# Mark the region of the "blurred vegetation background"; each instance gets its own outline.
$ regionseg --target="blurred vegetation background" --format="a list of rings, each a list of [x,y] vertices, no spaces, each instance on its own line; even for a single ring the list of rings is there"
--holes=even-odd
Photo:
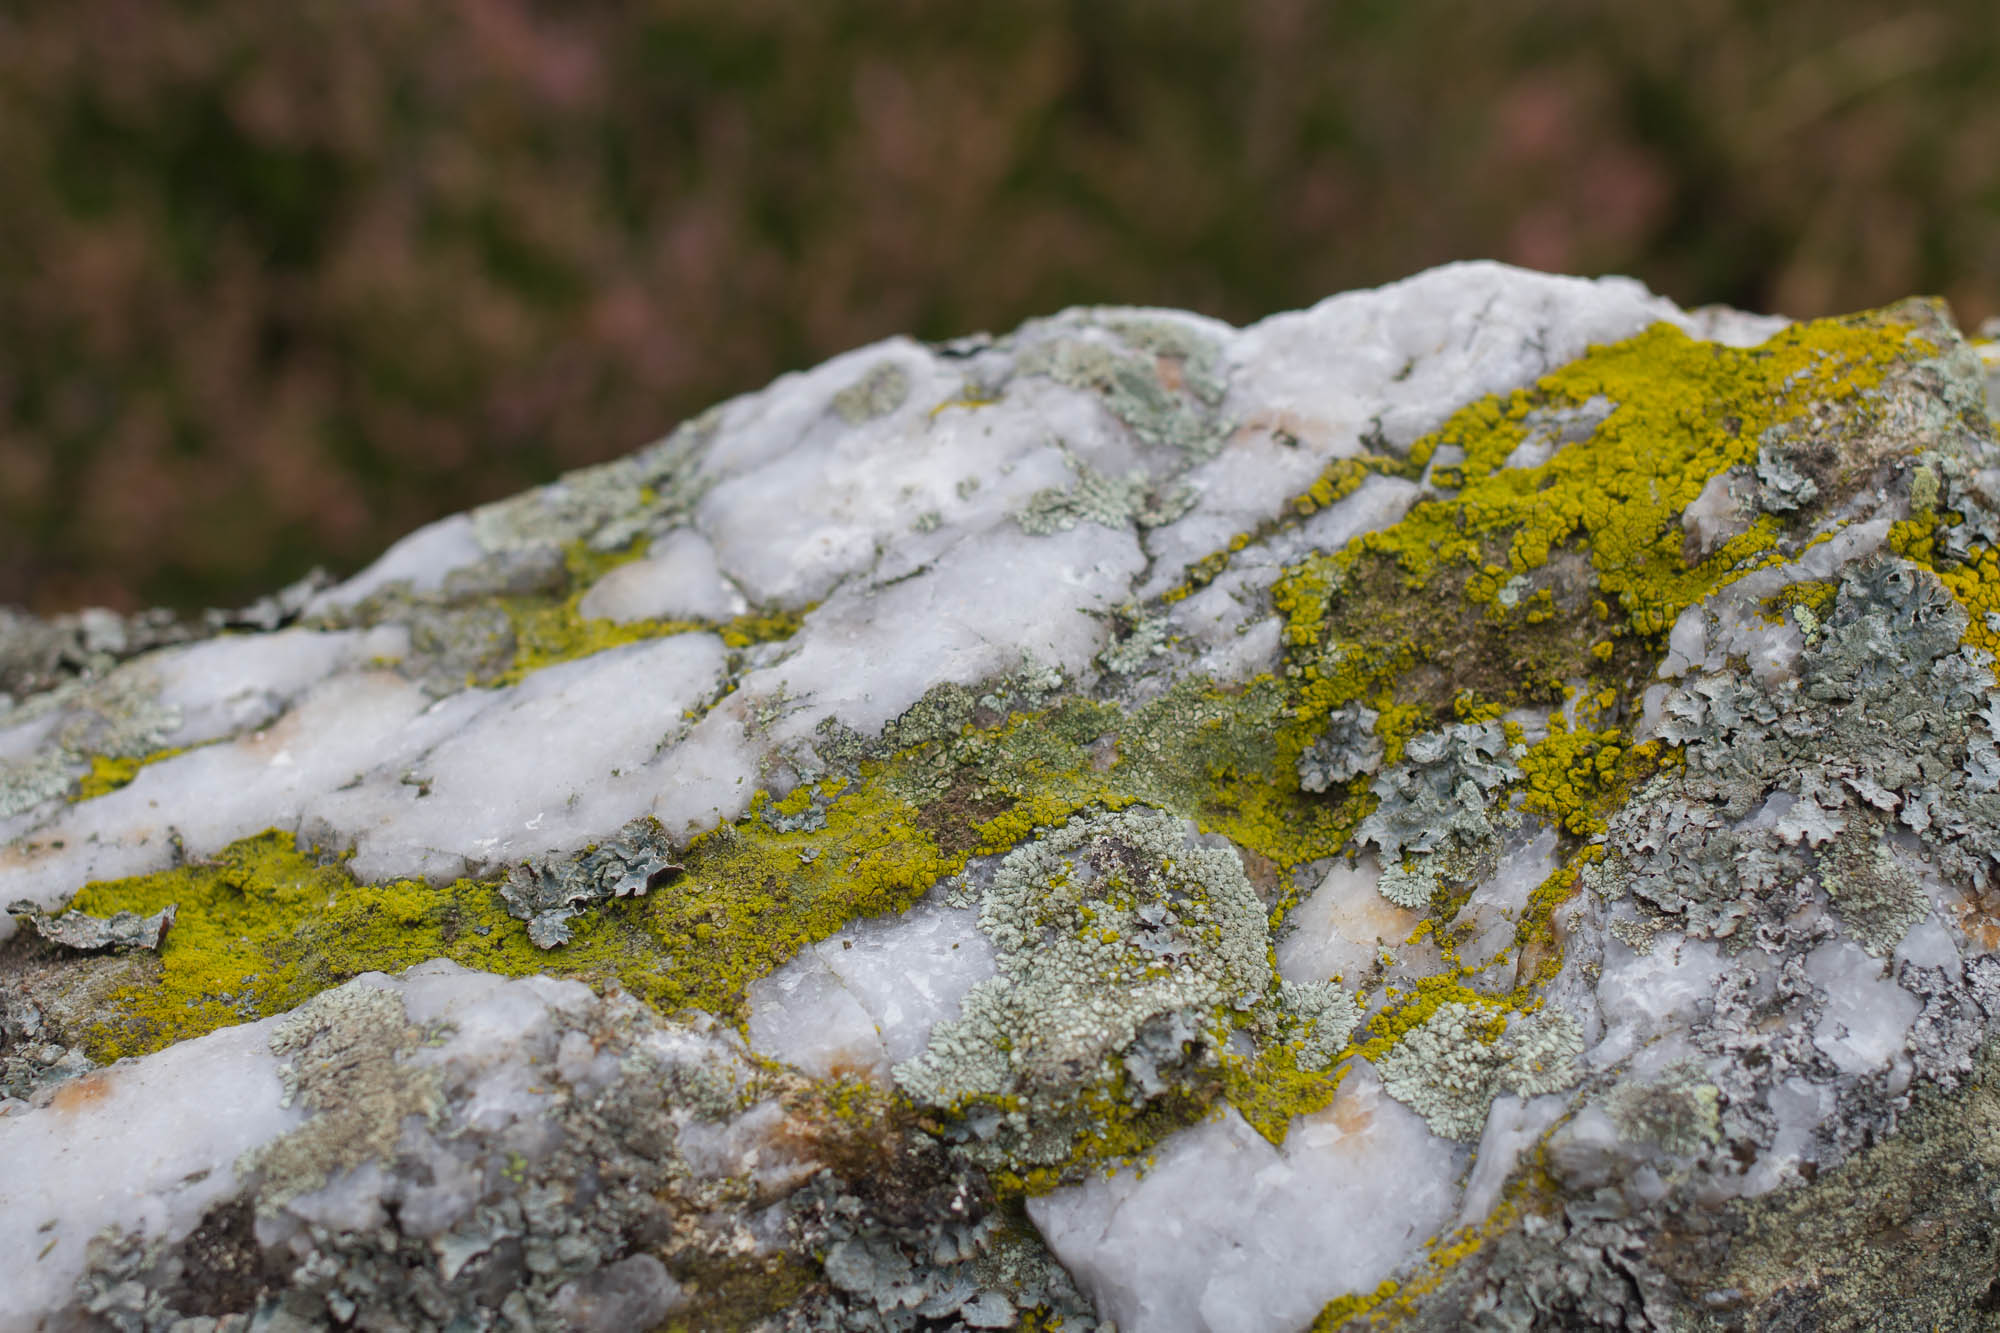
[[[2000,304],[2000,31],[1992,0],[1913,6],[1876,0],[1477,0],[1013,0],[992,6],[897,0],[95,0],[73,5],[0,0],[0,600],[38,608],[235,605],[321,564],[344,574],[420,522],[634,448],[711,402],[892,331],[947,337],[1088,301],[1190,306],[1238,323],[1455,258],[1494,257],[1549,270],[1632,273],[1683,304],[1721,302],[1804,317],[1938,292],[1971,328]]]

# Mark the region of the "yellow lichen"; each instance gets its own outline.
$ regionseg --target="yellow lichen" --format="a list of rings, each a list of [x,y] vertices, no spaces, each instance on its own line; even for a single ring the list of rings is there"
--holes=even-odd
[[[614,568],[644,556],[648,545],[642,540],[617,552],[603,554],[578,541],[565,548],[569,590],[561,597],[513,597],[500,600],[514,630],[515,653],[507,669],[481,684],[502,685],[517,683],[531,672],[626,644],[693,632],[716,632],[731,649],[785,639],[796,633],[812,606],[797,609],[763,608],[722,621],[645,619],[623,623],[609,619],[583,617],[579,607],[593,584]]]
[[[1830,613],[1838,591],[1836,583],[1823,580],[1809,580],[1789,585],[1760,603],[1760,612],[1767,623],[1780,624],[1797,608],[1802,608],[1815,619],[1822,620]]]
[[[439,887],[420,882],[357,883],[338,861],[318,858],[297,847],[289,835],[273,831],[235,843],[217,857],[146,876],[90,884],[69,905],[93,916],[128,910],[150,915],[171,903],[177,906],[176,923],[158,951],[158,976],[113,992],[87,1033],[86,1048],[100,1061],[140,1054],[230,1024],[283,1011],[366,970],[396,971],[433,957],[447,957],[471,967],[513,975],[552,972],[651,994],[667,953],[636,924],[630,910],[608,910],[579,921],[574,942],[554,957],[531,946],[522,923],[510,917],[493,883],[465,880]]]
[[[95,755],[90,757],[91,770],[80,779],[77,788],[70,798],[72,802],[93,799],[129,785],[143,768],[184,753],[185,746],[158,750],[138,757],[114,757]]]
[[[1966,560],[1936,570],[1941,581],[1966,610],[1969,621],[1963,640],[2000,658],[2000,634],[1994,627],[2000,624],[2000,550],[1991,547],[1981,546],[1973,549]]]
[[[1664,746],[1657,741],[1632,746],[1622,729],[1612,727],[1594,731],[1584,726],[1572,730],[1560,714],[1550,718],[1550,733],[1521,757],[1519,764],[1526,776],[1523,810],[1540,815],[1572,835],[1585,836],[1604,832],[1609,816],[1622,806],[1632,786],[1655,769]]]

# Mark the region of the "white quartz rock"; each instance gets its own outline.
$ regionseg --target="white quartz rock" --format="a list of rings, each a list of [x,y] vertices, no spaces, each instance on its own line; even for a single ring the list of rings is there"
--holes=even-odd
[[[72,1298],[93,1238],[107,1232],[152,1244],[182,1241],[212,1206],[236,1196],[272,1170],[261,1153],[338,1109],[301,1103],[290,1089],[318,1071],[284,1073],[292,1057],[273,1047],[292,1014],[225,1029],[147,1057],[93,1072],[60,1088],[46,1106],[0,1117],[0,1253],[9,1256],[10,1281],[0,1282],[0,1333],[31,1330]],[[302,1191],[262,1183],[259,1241],[277,1246],[309,1224],[339,1232],[380,1227],[392,1202],[408,1234],[437,1237],[440,1253],[453,1247],[443,1233],[466,1224],[502,1178],[461,1151],[474,1134],[518,1163],[554,1150],[563,1131],[551,1117],[573,1087],[586,1096],[641,1070],[627,1055],[596,1056],[590,1034],[621,1019],[581,983],[538,977],[510,980],[438,961],[392,977],[370,972],[310,1003],[320,1030],[336,1029],[361,996],[391,995],[389,1041],[408,1023],[390,1078],[405,1088],[435,1087],[434,1118],[409,1117],[396,1151],[422,1168],[393,1173],[371,1156]],[[663,1107],[684,1122],[691,1143],[706,1144],[689,1163],[696,1174],[733,1175],[754,1169],[795,1184],[809,1170],[784,1145],[790,1129],[769,1105],[717,1120]],[[743,1086],[751,1072],[739,1045],[725,1036],[647,1021],[620,1036],[662,1069],[690,1069],[722,1090]],[[334,1140],[325,1148],[351,1161],[353,1151]]]
[[[1392,904],[1376,889],[1381,872],[1375,855],[1366,853],[1351,861],[1336,861],[1322,881],[1288,916],[1289,930],[1275,945],[1279,973],[1292,981],[1317,981],[1339,978],[1351,986],[1367,976],[1385,956],[1405,960],[1417,969],[1435,961],[1435,946],[1426,941],[1412,948],[1407,946],[1423,919],[1421,914]]]
[[[1845,1074],[1858,1074],[1883,1067],[1902,1050],[1905,1038],[1922,1008],[1920,1001],[1885,974],[1886,965],[1851,940],[1833,940],[1818,947],[1807,956],[1805,969],[1814,982],[1826,990],[1828,997],[1825,1013],[1814,1031],[1814,1043]]]
[[[1591,1063],[1609,1065],[1627,1058],[1640,1046],[1687,1022],[1713,999],[1715,985],[1726,964],[1715,942],[1697,939],[1658,940],[1645,954],[1639,954],[1616,937],[1606,942],[1602,976],[1596,991],[1596,1000],[1607,1030],[1602,1040],[1586,1057]]]
[[[1137,1333],[1240,1333],[1305,1327],[1328,1301],[1348,1292],[1370,1290],[1407,1260],[1412,1248],[1448,1222],[1460,1200],[1456,1180],[1466,1161],[1466,1150],[1432,1136],[1421,1118],[1387,1096],[1369,1066],[1358,1062],[1328,1109],[1295,1121],[1282,1149],[1273,1146],[1232,1111],[1165,1141],[1144,1175],[1126,1171],[1030,1200],[1029,1213],[1053,1249],[1096,1300],[1100,1314]]]
[[[820,719],[832,716],[868,735],[877,732],[940,682],[970,683],[1017,670],[1025,657],[1073,676],[1086,671],[1106,640],[1100,615],[1124,599],[1132,577],[1145,567],[1144,556],[1134,534],[1085,522],[1066,532],[1034,537],[1007,526],[978,543],[966,542],[939,559],[927,575],[876,588],[858,584],[845,585],[810,615],[788,658],[747,678],[741,690],[748,698],[797,701],[769,730],[774,741],[809,742]]]
[[[0,896],[54,907],[87,882],[163,870],[183,855],[210,856],[234,841],[271,827],[296,828],[305,803],[367,772],[423,712],[427,702],[419,688],[388,671],[336,675],[311,689],[302,701],[271,726],[235,741],[202,747],[142,769],[132,783],[98,798],[68,806],[32,834],[0,849]],[[0,937],[12,932],[12,919],[0,918]]]
[[[1302,519],[1288,506],[1331,462],[1404,449],[1459,409],[1660,320],[1736,346],[1782,322],[1683,311],[1623,279],[1565,279],[1468,264],[1237,329],[1170,311],[1079,310],[943,349],[892,339],[789,377],[705,414],[638,459],[413,534],[316,602],[327,627],[227,636],[143,657],[0,715],[0,896],[51,908],[92,879],[151,872],[276,827],[333,852],[362,880],[491,872],[519,859],[572,852],[650,814],[685,844],[853,758],[940,685],[968,686],[1035,738],[1041,700],[1129,709],[1178,684],[1296,706],[1310,656],[1285,643],[1271,592],[1309,552],[1334,552],[1437,495],[1428,482],[1379,475]],[[1972,721],[1988,664],[1957,656],[1883,728],[1939,787],[1898,796],[1907,875],[1871,887],[1919,917],[1885,963],[1826,905],[1825,862],[1852,845],[1772,843],[1774,824],[1863,779],[1863,764],[1776,764],[1748,751],[1765,707],[1831,708],[1795,689],[1839,626],[1768,620],[1768,598],[1801,580],[1839,581],[1884,546],[1909,486],[1888,453],[1866,487],[1679,617],[1656,686],[1604,715],[1649,739],[1689,717],[1688,690],[1740,686],[1731,715],[1676,736],[1679,760],[1637,787],[1655,823],[1612,828],[1594,848],[1521,817],[1517,787],[1485,810],[1502,837],[1467,854],[1491,869],[1438,921],[1386,901],[1375,856],[1334,855],[1288,885],[1243,858],[1265,906],[1296,895],[1272,944],[1283,985],[1226,1013],[1182,1013],[1121,1054],[1144,1088],[1173,1065],[1176,1024],[1234,1023],[1228,1058],[1264,1055],[1351,994],[1371,1016],[1405,1004],[1421,982],[1473,990],[1417,1044],[1400,1028],[1380,1066],[1411,1100],[1464,1098],[1449,1121],[1480,1147],[1440,1139],[1350,1050],[1333,1105],[1295,1120],[1281,1148],[1228,1108],[1156,1145],[1152,1164],[1067,1184],[1028,1205],[1052,1250],[1125,1333],[1303,1328],[1333,1298],[1414,1276],[1436,1240],[1494,1217],[1525,1162],[1579,1203],[1512,1226],[1447,1280],[1565,1319],[1577,1306],[1635,1325],[1650,1226],[1667,1214],[1799,1185],[1894,1131],[1919,1079],[1959,1088],[1983,1037],[1991,927],[1940,854],[1946,791],[1989,734]],[[670,1151],[673,1184],[727,1182],[678,1208],[711,1254],[769,1255],[795,1243],[859,1311],[945,1299],[967,1273],[920,1295],[915,1247],[969,1259],[986,1241],[950,1222],[919,1241],[863,1232],[856,1201],[820,1174],[806,1078],[855,1075],[885,1085],[995,968],[993,947],[940,886],[903,914],[852,923],[747,987],[748,1048],[614,997],[430,966],[327,993],[378,1010],[389,991],[400,1081],[378,1152],[283,1189],[260,1181],[258,1234],[290,1271],[320,1272],[317,1245],[395,1230],[448,1280],[499,1253],[515,1254],[496,1183],[541,1168],[587,1115]],[[191,1042],[0,1114],[0,1259],[48,1248],[26,1288],[0,1281],[0,1331],[71,1300],[85,1243],[106,1227],[169,1244],[241,1184],[238,1168],[301,1122],[284,1107],[267,1022]],[[599,1138],[564,1159],[543,1208],[572,1246],[498,1274],[493,1307],[516,1326],[654,1322],[685,1297],[664,1267],[582,1253],[571,1230],[672,1191],[597,1180]],[[767,642],[720,630],[652,638],[542,668],[502,687],[455,689],[464,644],[505,643],[498,587],[551,575],[569,539],[645,555],[580,590],[577,612],[627,625],[785,611]],[[1955,398],[1956,352],[1871,402],[1893,429],[1988,466]],[[1955,613],[1920,576],[1883,591],[1873,645],[1894,657],[1910,624],[1956,653]],[[62,738],[119,728],[119,755],[194,747],[148,766],[128,787],[68,805],[63,799],[93,749]],[[955,1172],[1048,1109],[1033,1096],[970,1135],[908,1136]],[[1706,791],[1675,794],[1706,759],[1731,746],[1762,786],[1725,817]],[[899,797],[992,739],[977,724],[887,764]],[[1746,517],[1743,495],[1717,482],[1668,531],[1703,548]],[[1592,448],[1584,422],[1608,403],[1531,425],[1511,464]],[[1561,868],[1578,877],[1530,958],[1513,941],[1533,890]],[[1023,1292],[958,1293],[965,1322],[1004,1321]],[[1436,703],[1462,682],[1445,653],[1416,667]],[[1202,947],[1154,922],[1146,946],[1177,958]],[[1845,811],[1854,836],[1881,833],[1887,804]],[[1551,716],[1517,709],[1522,738],[1547,737]]]
[[[748,609],[745,599],[723,578],[713,546],[692,529],[677,529],[655,543],[644,558],[615,568],[591,587],[578,605],[578,615],[624,623],[640,620],[725,620]]]
[[[416,593],[439,589],[448,574],[476,563],[485,555],[469,515],[459,514],[435,521],[403,537],[360,573],[318,596],[306,606],[307,615],[318,615],[337,608],[356,605],[370,596],[400,582]]]
[[[193,1229],[209,1206],[236,1189],[235,1163],[243,1153],[283,1134],[306,1119],[303,1109],[285,1107],[269,1039],[277,1018],[218,1031],[135,1063],[93,1072],[61,1088],[48,1107],[0,1119],[0,1249],[9,1277],[0,1284],[0,1333],[37,1329],[40,1315],[64,1304],[84,1267],[86,1246],[101,1231],[111,1226],[158,1241],[176,1241]]]
[[[1662,319],[1684,324],[1688,316],[1629,279],[1553,279],[1492,263],[1451,264],[1382,288],[1330,297],[1309,309],[1268,318],[1240,332],[1227,344],[1230,384],[1222,412],[1238,427],[1223,452],[1188,475],[1203,500],[1194,512],[1154,536],[1157,565],[1145,592],[1153,596],[1171,586],[1185,565],[1221,547],[1312,484],[1327,463],[1387,445],[1402,449],[1471,399],[1523,385],[1582,353],[1591,344],[1625,338]]]
[[[791,962],[750,986],[748,1030],[752,1048],[818,1076],[856,1072],[886,1083],[890,1067],[922,1052],[935,1025],[957,1018],[965,993],[996,971],[992,944],[978,928],[977,910],[950,906],[937,894],[902,915],[862,920],[805,949]]]
[[[401,745],[391,745],[359,784],[322,794],[303,811],[310,828],[330,830],[333,841],[355,847],[354,872],[366,879],[421,875],[442,879],[588,841],[645,812],[676,761],[673,745],[721,687],[724,664],[721,642],[709,634],[686,634],[615,648],[539,671],[504,691],[468,691],[455,729],[439,734],[415,726]]]

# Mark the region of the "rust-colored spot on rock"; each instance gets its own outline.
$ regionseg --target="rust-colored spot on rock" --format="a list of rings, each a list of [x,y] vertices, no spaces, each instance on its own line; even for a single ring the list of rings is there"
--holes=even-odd
[[[55,1110],[70,1113],[78,1112],[102,1102],[108,1098],[114,1086],[114,1079],[105,1072],[92,1072],[61,1085],[53,1095],[50,1104]]]

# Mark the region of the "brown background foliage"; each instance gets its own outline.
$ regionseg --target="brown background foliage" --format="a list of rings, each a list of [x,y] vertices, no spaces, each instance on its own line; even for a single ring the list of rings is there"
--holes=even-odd
[[[1086,301],[1184,305],[1239,322],[1455,258],[1488,256],[1555,271],[1632,273],[1686,305],[1717,301],[1807,316],[1933,291],[1975,325],[2000,303],[2000,33],[1990,1],[1699,0],[1633,5],[1584,0],[1015,0],[993,5],[815,0],[89,0],[75,5],[0,0],[0,599],[40,608],[238,603],[320,563],[344,573],[419,522],[633,448],[710,402],[892,331],[942,338]]]

